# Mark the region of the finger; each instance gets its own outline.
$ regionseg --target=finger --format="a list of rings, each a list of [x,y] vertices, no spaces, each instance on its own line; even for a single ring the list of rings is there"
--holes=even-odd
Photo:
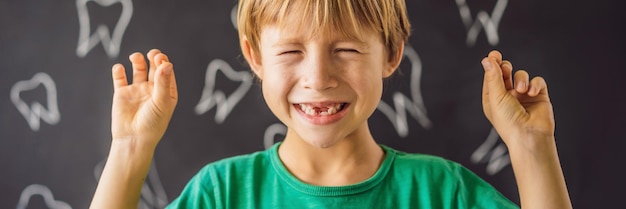
[[[170,97],[175,98],[177,98],[178,97],[176,80],[175,78],[175,74],[173,70],[173,65],[172,68],[170,82]],[[164,63],[168,63],[171,65],[172,65],[167,55],[163,53],[159,53],[154,56],[154,58],[157,68],[160,64],[161,65]]]
[[[486,83],[487,77],[486,79],[487,74],[485,73],[484,75],[482,93],[482,105],[484,114],[488,117],[486,118],[489,119],[491,118],[491,111],[489,99],[489,89],[487,86],[487,81]]]
[[[511,62],[504,60],[500,65],[500,67],[502,70],[504,84],[505,88],[507,91],[513,89],[513,84],[512,73],[513,69]]]
[[[541,77],[539,76],[535,77],[530,81],[529,91],[528,89],[528,95],[533,97],[538,95],[541,94],[548,94],[547,85],[546,81]]]
[[[129,56],[129,60],[131,61],[133,70],[133,74],[132,83],[138,83],[147,81],[147,65],[144,57],[141,53],[135,52]]]
[[[496,102],[500,99],[500,100],[504,98],[503,94],[507,94],[504,84],[503,76],[502,71],[496,60],[492,57],[487,57],[482,60],[482,64],[485,71],[484,79],[483,92],[486,93],[488,98],[491,103]]]
[[[163,53],[159,53],[154,56],[154,61],[156,65],[157,69],[158,68],[160,64],[168,62],[170,62],[168,56]]]
[[[171,73],[170,84],[170,98],[176,99],[177,101],[178,96],[177,85],[176,80],[175,73],[172,69]],[[172,68],[173,70],[173,67]]]
[[[525,94],[524,93],[528,92],[529,82],[529,74],[524,70],[519,70],[515,73],[514,77],[515,83],[515,90],[519,93]]]
[[[158,54],[162,52],[161,51],[157,49],[151,49],[147,54],[149,62],[150,67],[148,76],[148,80],[150,81],[154,81],[154,75],[157,68],[157,66],[154,61],[154,57]]]
[[[169,58],[164,54],[159,52],[154,55],[153,58],[152,62],[154,63],[155,69],[153,72],[156,72],[156,68],[157,70],[159,68],[161,64],[168,62],[169,62]],[[153,81],[154,79],[154,73],[152,76]]]
[[[173,71],[173,65],[168,62],[164,62],[160,64],[155,72],[155,84],[154,93],[157,104],[168,105],[170,104],[171,94],[171,86],[172,80],[171,82]]]
[[[488,57],[495,59],[495,60],[499,65],[502,62],[503,58],[502,54],[498,51],[497,50],[493,50],[489,52]]]
[[[124,87],[128,85],[127,77],[126,76],[125,69],[123,65],[118,63],[118,64],[113,65],[112,70],[112,76],[114,91],[122,87]]]

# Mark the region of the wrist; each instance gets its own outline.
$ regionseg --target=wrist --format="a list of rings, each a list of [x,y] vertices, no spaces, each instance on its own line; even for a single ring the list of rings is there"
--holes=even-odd
[[[154,152],[154,146],[143,143],[139,140],[131,138],[114,138],[112,142],[105,166],[99,179],[97,189],[91,204],[91,208],[95,208],[99,207],[106,208],[136,208],[141,194],[141,190],[148,172],[151,165]]]
[[[134,138],[129,137],[127,138],[117,138],[112,141],[109,154],[107,161],[107,164],[111,163],[121,167],[118,168],[131,171],[135,169],[146,170],[150,165],[156,148],[156,144],[143,143],[145,140]]]
[[[530,155],[534,156],[541,155],[552,152],[556,152],[556,143],[554,135],[543,135],[539,136],[535,135],[520,135],[510,138],[506,140],[503,140],[507,146],[508,149],[511,154],[520,155]]]
[[[533,143],[527,143],[511,144],[509,147],[509,153],[519,192],[522,208],[571,208],[570,200],[556,147],[556,143],[553,136],[539,139],[525,139]]]
[[[131,136],[125,136],[121,137],[113,137],[111,144],[111,151],[119,151],[126,154],[131,155],[143,155],[147,153],[152,153],[155,151],[157,144],[156,142],[153,143],[153,141],[157,141],[159,140],[151,140],[139,137]]]

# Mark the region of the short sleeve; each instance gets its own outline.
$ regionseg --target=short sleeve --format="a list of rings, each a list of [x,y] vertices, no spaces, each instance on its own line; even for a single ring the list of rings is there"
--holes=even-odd
[[[457,169],[459,180],[457,187],[457,205],[461,208],[469,208],[473,209],[484,208],[513,209],[519,209],[519,206],[508,199],[487,182],[468,169],[460,165]]]
[[[190,180],[181,193],[180,196],[175,199],[165,209],[184,209],[188,208],[199,209],[210,209],[219,208],[215,200],[214,186],[211,182],[210,174],[210,170],[206,167],[197,174]]]

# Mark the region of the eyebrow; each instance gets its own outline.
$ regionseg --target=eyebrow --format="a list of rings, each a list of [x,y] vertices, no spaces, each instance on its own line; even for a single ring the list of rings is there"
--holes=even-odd
[[[336,45],[342,44],[344,43],[355,44],[359,47],[357,48],[370,48],[369,44],[366,42],[354,39],[341,39],[336,41],[335,41],[331,44]]]
[[[270,46],[275,47],[290,45],[299,45],[297,44],[302,43],[301,39],[295,38],[281,38],[280,40]]]
[[[336,40],[334,40],[329,44],[334,45],[338,45],[347,43],[351,44],[355,44],[359,47],[357,48],[361,48],[365,49],[370,48],[369,44],[367,44],[367,42],[354,39],[343,38]],[[299,45],[303,42],[301,38],[281,38],[280,40],[270,46],[275,47],[277,47],[295,45]]]

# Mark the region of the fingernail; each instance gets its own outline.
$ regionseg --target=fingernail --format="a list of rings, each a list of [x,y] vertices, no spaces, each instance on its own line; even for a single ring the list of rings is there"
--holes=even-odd
[[[536,95],[537,93],[537,89],[533,86],[531,86],[528,92],[528,94]]]
[[[483,59],[481,63],[482,63],[483,67],[488,70],[491,69],[492,65],[491,67],[491,64],[488,59]]]
[[[167,66],[169,67],[165,67],[163,70],[163,74],[165,75],[169,75],[171,72],[172,71],[171,66]]]
[[[113,65],[113,70],[121,70],[123,66],[122,64],[116,63],[118,64]]]
[[[507,68],[511,68],[512,70],[512,65],[508,62],[506,62],[502,65],[504,66],[505,64]]]
[[[523,82],[518,82],[517,85],[517,90],[520,91],[524,90],[525,86],[525,83]]]

